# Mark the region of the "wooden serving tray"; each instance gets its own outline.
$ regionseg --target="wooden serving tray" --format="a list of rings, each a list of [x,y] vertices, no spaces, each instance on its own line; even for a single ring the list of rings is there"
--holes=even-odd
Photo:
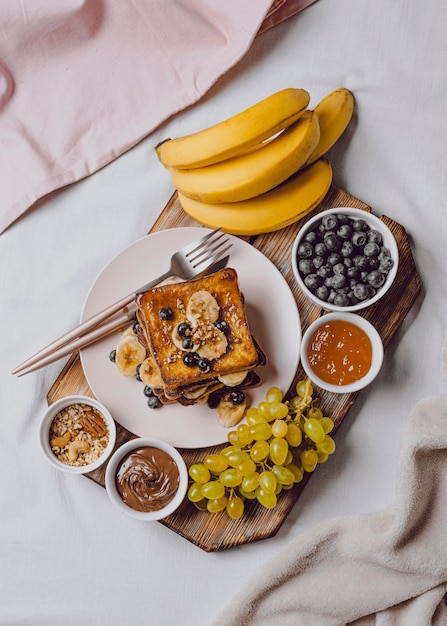
[[[221,550],[274,536],[299,498],[311,475],[306,474],[304,480],[292,489],[281,493],[277,507],[271,511],[252,501],[246,501],[244,516],[239,520],[231,520],[225,513],[213,514],[199,511],[186,499],[175,513],[160,522],[205,551],[209,552]],[[421,285],[404,227],[384,215],[379,218],[389,227],[396,239],[399,248],[400,258],[397,276],[391,288],[379,302],[359,313],[374,324],[380,335],[386,349],[412,307],[421,291]],[[294,279],[291,261],[291,250],[294,238],[301,227],[313,214],[332,207],[355,207],[367,211],[372,211],[369,206],[342,190],[333,186],[320,206],[307,217],[277,232],[244,238],[271,260],[287,280],[298,305],[303,333],[310,324],[322,314],[322,310],[311,303],[299,290]],[[78,353],[74,353],[70,358],[47,394],[47,400],[49,404],[62,397],[73,394],[81,394],[93,397],[93,393],[86,382]],[[334,420],[336,431],[360,392],[349,394],[334,394],[316,389],[323,412]],[[196,222],[185,215],[175,192],[150,231],[152,232],[178,227],[197,226]],[[222,445],[210,448],[193,450],[179,449],[188,466],[204,457],[206,453],[220,450]],[[86,475],[100,486],[105,486],[105,466]],[[117,447],[135,436],[117,423]],[[290,396],[297,381],[305,377],[304,370],[299,366],[291,388],[283,391]]]

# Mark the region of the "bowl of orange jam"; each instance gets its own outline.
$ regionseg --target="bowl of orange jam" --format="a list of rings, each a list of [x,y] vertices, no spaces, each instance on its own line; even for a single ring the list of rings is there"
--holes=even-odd
[[[369,321],[357,314],[338,312],[332,312],[323,315],[310,325],[304,334],[301,346],[301,362],[306,373],[313,382],[322,389],[335,393],[349,393],[357,391],[369,385],[376,377],[382,366],[384,354],[383,344],[380,335]]]

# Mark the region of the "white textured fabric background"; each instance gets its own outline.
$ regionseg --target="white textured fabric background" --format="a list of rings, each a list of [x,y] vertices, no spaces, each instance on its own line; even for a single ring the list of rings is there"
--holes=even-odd
[[[299,534],[317,522],[336,516],[377,512],[394,502],[398,452],[403,428],[414,405],[424,397],[446,393],[441,374],[441,348],[447,326],[447,287],[445,264],[447,182],[444,159],[446,137],[445,104],[447,99],[445,26],[447,9],[443,0],[434,0],[428,4],[415,1],[319,0],[303,12],[257,38],[243,60],[224,76],[198,104],[179,114],[123,156],[93,176],[51,195],[0,236],[1,349],[0,402],[0,457],[2,463],[0,513],[0,625],[5,626],[118,626],[129,623],[135,626],[208,626],[233,595]],[[158,523],[146,526],[116,513],[103,490],[87,479],[56,474],[40,455],[37,444],[37,426],[47,391],[59,373],[62,362],[18,380],[9,371],[30,354],[77,323],[87,293],[95,277],[112,256],[148,231],[173,191],[169,177],[157,160],[153,148],[164,137],[184,134],[220,120],[287,85],[304,87],[311,93],[313,104],[334,88],[346,85],[356,97],[356,114],[349,131],[331,153],[335,183],[371,205],[376,214],[385,213],[407,228],[424,289],[423,298],[387,350],[384,369],[373,385],[361,395],[336,434],[338,449],[331,461],[317,470],[277,537],[220,553],[205,553]]]

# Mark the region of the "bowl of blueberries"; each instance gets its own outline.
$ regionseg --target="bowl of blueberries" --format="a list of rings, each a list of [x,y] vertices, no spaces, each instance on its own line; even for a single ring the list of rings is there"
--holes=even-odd
[[[399,259],[397,243],[392,233],[385,223],[369,212],[359,209],[347,207],[337,207],[321,212],[309,220],[302,228],[295,239],[292,251],[292,264],[294,275],[301,290],[313,303],[327,310],[355,312],[376,303],[390,288],[396,276]]]

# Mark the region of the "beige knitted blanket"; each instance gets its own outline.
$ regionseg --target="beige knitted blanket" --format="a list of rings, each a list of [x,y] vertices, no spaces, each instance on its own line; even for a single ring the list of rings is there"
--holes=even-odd
[[[340,626],[350,624],[357,626],[447,626],[447,396],[425,398],[415,406],[407,423],[400,450],[396,499],[394,506],[371,515],[330,519],[304,532],[254,580],[234,598],[212,626]],[[442,374],[447,378],[447,341],[442,350]]]

